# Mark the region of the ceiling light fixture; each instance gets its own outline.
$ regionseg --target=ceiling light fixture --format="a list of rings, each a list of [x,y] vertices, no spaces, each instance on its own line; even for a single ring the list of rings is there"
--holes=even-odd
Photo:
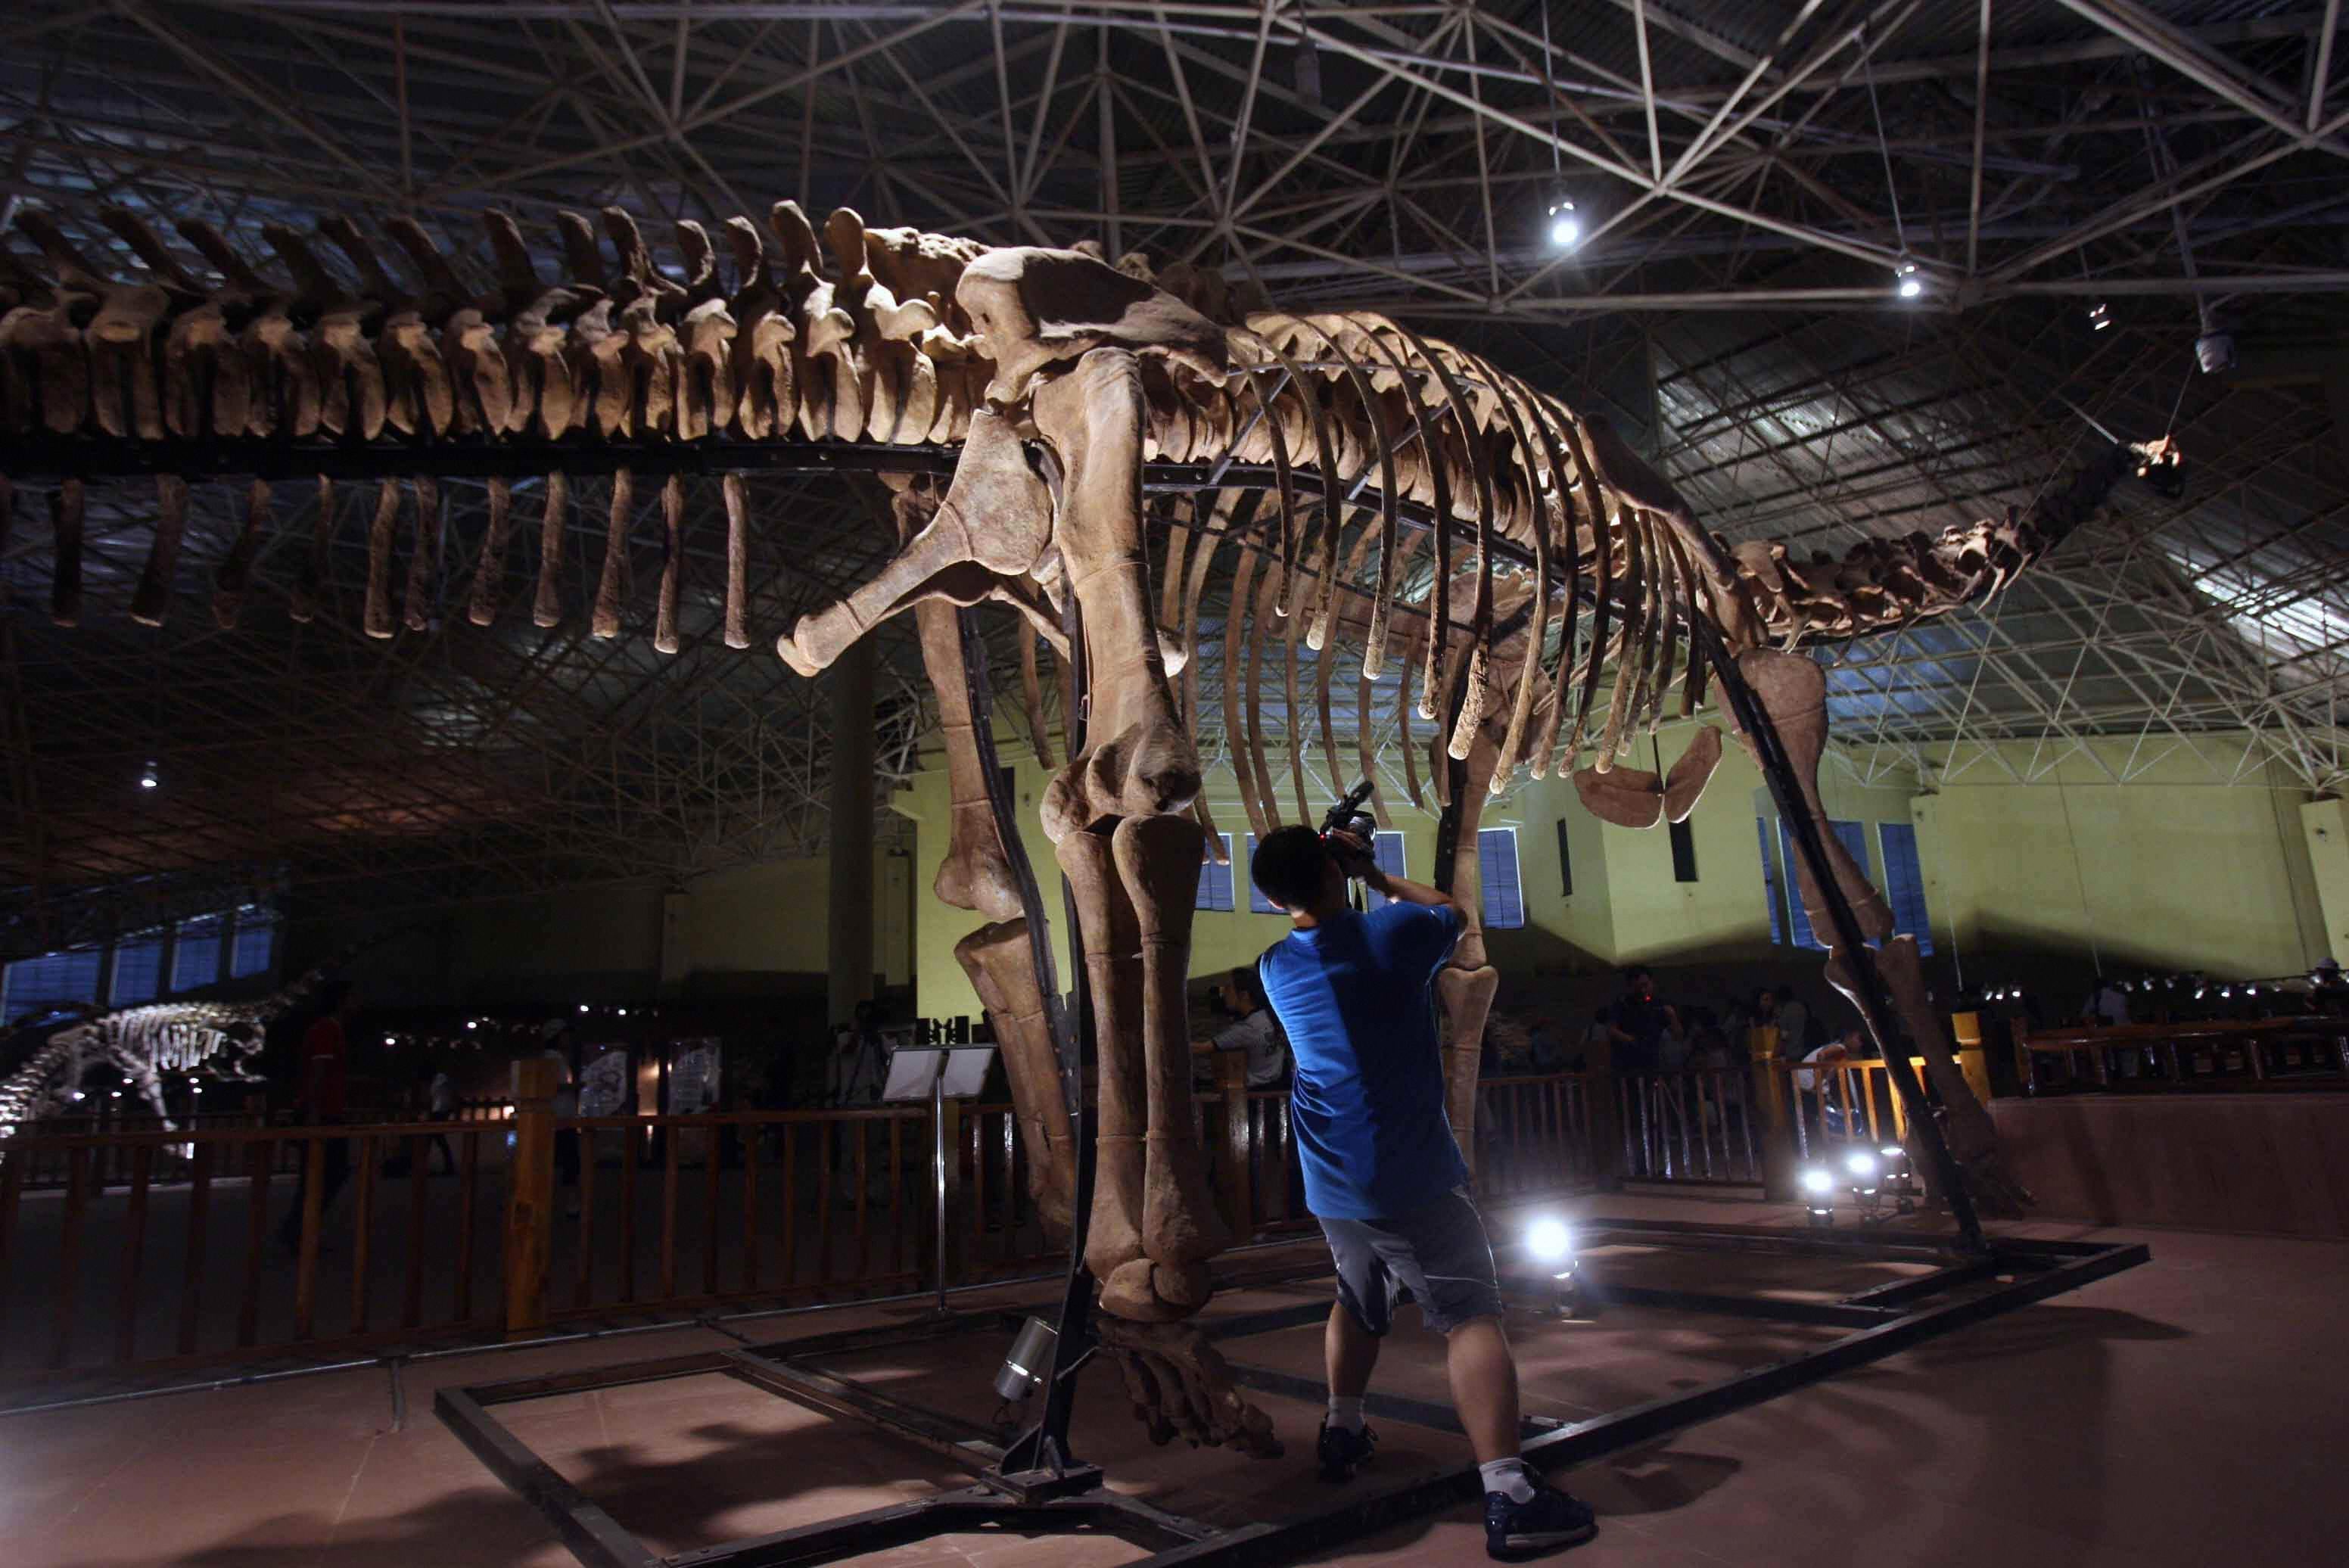
[[[144,764],[139,781],[139,788],[150,790],[159,788],[160,780],[156,763],[151,759]]]
[[[1549,242],[1553,247],[1561,250],[1571,250],[1578,245],[1581,237],[1581,226],[1575,204],[1570,199],[1561,198],[1551,203],[1547,211]]]
[[[1913,300],[1920,297],[1925,290],[1923,281],[1915,263],[1905,261],[1895,269],[1896,293],[1902,300]]]
[[[2102,331],[2113,325],[2107,303],[2099,301],[2089,308],[2086,314],[2092,331]]]

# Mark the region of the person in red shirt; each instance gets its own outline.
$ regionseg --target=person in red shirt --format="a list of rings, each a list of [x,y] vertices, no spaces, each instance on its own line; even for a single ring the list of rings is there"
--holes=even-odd
[[[325,1010],[305,1030],[297,1051],[295,1119],[303,1126],[332,1126],[344,1120],[347,1113],[348,1049],[346,1024],[357,1013],[357,995],[347,981],[331,981],[320,993]],[[350,1174],[349,1140],[330,1136],[323,1144],[321,1214],[329,1209]],[[298,1252],[306,1197],[307,1160],[295,1190],[292,1206],[278,1232],[280,1241],[288,1252]]]

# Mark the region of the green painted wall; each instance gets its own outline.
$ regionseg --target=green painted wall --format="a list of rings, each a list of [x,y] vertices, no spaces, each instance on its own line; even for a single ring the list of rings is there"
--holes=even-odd
[[[2325,918],[2298,808],[2305,797],[2275,765],[2254,766],[2240,784],[2213,783],[2201,761],[2182,756],[2116,786],[2093,759],[2075,755],[2044,782],[2020,786],[1980,769],[1915,801],[1936,935],[1953,944],[1970,970],[2018,955],[2095,957],[2117,968],[2202,969],[2223,976],[2262,977],[2302,971],[2324,952]],[[2131,742],[2095,742],[2108,766],[2117,769]],[[2010,759],[2023,763],[2031,747],[2016,742]]]

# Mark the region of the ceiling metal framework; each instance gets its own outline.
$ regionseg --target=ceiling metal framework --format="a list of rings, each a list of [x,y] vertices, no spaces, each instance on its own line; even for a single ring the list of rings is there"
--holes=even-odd
[[[1001,242],[1100,242],[1212,269],[1291,308],[1375,308],[1428,325],[1619,422],[1723,533],[1823,550],[2023,505],[2083,449],[2089,417],[2130,438],[2175,431],[2195,468],[2181,500],[2134,497],[1982,610],[1826,652],[1845,762],[1864,775],[2137,778],[2186,757],[2218,783],[2282,775],[2310,789],[2341,785],[2349,644],[2349,107],[2338,0],[1828,0],[1389,4],[673,0],[260,0],[212,4],[27,2],[0,24],[0,205],[47,207],[91,255],[121,254],[98,208],[207,217],[241,240],[334,212],[414,215],[483,277],[478,214],[499,206],[540,227],[561,207],[715,222],[783,197]],[[595,642],[577,613],[550,630],[463,625],[370,644],[330,607],[306,626],[285,614],[294,551],[264,558],[243,629],[218,631],[200,608],[243,503],[228,487],[198,486],[174,619],[154,631],[119,615],[139,562],[93,505],[88,625],[59,634],[36,614],[46,542],[0,543],[0,704],[10,755],[0,949],[17,953],[126,930],[257,885],[370,912],[621,878],[669,878],[821,846],[831,777],[823,688],[705,635],[667,659],[637,637]],[[756,480],[759,623],[772,631],[863,578],[893,546],[884,510],[854,485]],[[907,634],[883,638],[882,789],[919,764],[924,683]],[[332,586],[355,594],[363,529],[347,524]],[[1551,208],[1571,200],[1582,232],[1571,249],[1550,243]],[[2197,340],[2223,341],[2232,369],[2197,371]],[[460,536],[479,490],[447,484]]]

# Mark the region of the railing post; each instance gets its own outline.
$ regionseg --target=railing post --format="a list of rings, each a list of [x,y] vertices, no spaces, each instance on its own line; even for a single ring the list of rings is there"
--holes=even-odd
[[[1225,1162],[1230,1173],[1225,1186],[1228,1225],[1235,1237],[1244,1241],[1254,1236],[1253,1171],[1254,1140],[1247,1070],[1247,1053],[1237,1051],[1218,1051],[1214,1056],[1218,1088],[1225,1103]]]
[[[543,1330],[546,1321],[554,1193],[553,1098],[557,1088],[558,1065],[542,1056],[512,1063],[511,1087],[514,1132],[503,1253],[503,1328],[508,1338],[526,1337]]]
[[[1764,1025],[1752,1030],[1749,1037],[1753,1080],[1752,1102],[1759,1120],[1758,1148],[1764,1197],[1773,1202],[1791,1202],[1796,1197],[1795,1174],[1796,1160],[1790,1104],[1792,1087],[1780,1050],[1779,1030]]]

